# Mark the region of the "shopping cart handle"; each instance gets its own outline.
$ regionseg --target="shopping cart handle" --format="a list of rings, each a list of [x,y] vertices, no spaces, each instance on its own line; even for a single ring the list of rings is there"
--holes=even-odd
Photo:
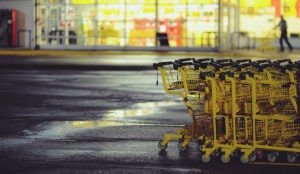
[[[202,58],[204,59],[199,59],[195,60],[195,63],[201,63],[205,62],[206,63],[205,61],[209,61],[209,63],[214,62],[214,59],[212,58]]]
[[[183,59],[178,59],[174,61],[177,63],[182,63],[188,61],[193,61],[194,63],[195,58],[181,58]]]
[[[251,59],[242,59],[240,60],[236,60],[235,63],[239,64],[243,63],[247,63],[245,62],[250,63],[251,63]]]
[[[253,62],[257,63],[270,63],[272,61],[268,60],[260,60],[256,61]]]
[[[279,64],[286,62],[289,64],[292,64],[292,61],[289,59],[281,59],[283,60],[279,60],[272,62],[275,64],[281,65]]]
[[[268,63],[268,64],[259,65],[256,67],[258,67],[260,72],[263,72],[263,70],[269,67],[276,67],[276,65],[272,63]]]
[[[226,75],[230,77],[234,77],[234,73],[230,71],[225,71],[227,72],[223,72],[219,74],[219,78],[222,80],[225,80],[226,76]]]
[[[285,65],[284,68],[290,71],[292,71],[293,67],[293,64],[287,64],[289,65]]]
[[[190,65],[194,65],[194,63],[192,62],[186,62],[182,63],[177,62],[173,63],[173,65],[174,69],[178,70],[178,68],[183,66]]]
[[[207,71],[205,72],[201,72],[199,76],[201,78],[199,79],[206,80],[207,75],[208,76],[211,77],[215,77],[215,74],[211,71]]]
[[[222,63],[218,65],[220,65],[220,67],[230,66],[233,66],[233,63]]]
[[[175,62],[173,63],[173,67],[175,70],[179,70],[178,69],[180,66],[181,65],[177,62]]]
[[[215,70],[215,71],[219,71],[221,67],[222,69],[222,66],[221,65],[216,63],[217,62],[213,62],[209,64],[213,66],[214,66]]]
[[[276,64],[272,63],[270,63],[261,65],[259,66],[263,68],[272,67],[276,67]]]
[[[254,74],[250,71],[246,71],[241,73],[240,72],[239,78],[242,80],[246,80],[246,75],[248,75],[250,77],[254,77]]]
[[[171,65],[174,63],[170,61],[167,62],[163,62],[155,63],[153,65],[154,69],[158,69],[158,67],[161,67],[165,65]]]
[[[248,67],[252,66],[252,63],[247,63],[243,64],[234,64],[234,66],[238,69],[236,70],[241,71],[242,68]]]
[[[206,69],[208,65],[208,63],[194,63],[194,66],[195,70],[198,70],[199,68]]]
[[[271,61],[269,60],[260,60],[252,62],[254,66],[255,65],[259,65],[265,63],[271,63]]]
[[[268,60],[262,60],[258,61],[252,62],[252,66],[256,67],[256,69],[257,67],[259,71],[262,72],[265,68],[274,66],[276,65],[270,62],[272,61]]]
[[[300,61],[296,61],[294,64],[294,67],[300,69]]]
[[[232,61],[232,59],[224,59],[220,60],[216,60],[215,62],[219,64],[222,63],[231,63]]]

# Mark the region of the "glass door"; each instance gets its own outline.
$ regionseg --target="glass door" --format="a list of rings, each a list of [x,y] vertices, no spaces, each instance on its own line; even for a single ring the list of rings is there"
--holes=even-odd
[[[125,10],[126,12],[126,18],[125,22],[126,32],[125,31],[126,39],[125,37],[126,43],[125,41],[126,46],[137,47],[155,47],[155,41],[156,19],[156,0],[126,0]]]
[[[158,8],[157,17],[158,21],[157,36],[157,46],[183,47],[186,46],[186,21],[187,7],[186,5],[187,1],[185,0],[175,0],[171,1],[167,0],[158,0]]]
[[[218,47],[218,38],[219,9],[218,0],[189,0],[189,2],[187,6],[187,42],[187,46],[190,47],[212,47],[214,48]]]
[[[237,19],[236,15],[239,15],[238,12],[237,0],[226,0],[222,2],[222,4],[223,24],[223,31],[222,35],[223,39],[223,43],[227,43],[225,44],[223,44],[223,49],[226,50],[230,50],[237,47],[238,45],[238,39],[240,38],[240,34],[239,29],[237,25]]]
[[[98,39],[96,43],[96,45],[105,46],[125,46],[125,11],[126,7],[124,3],[124,0],[115,0],[111,1],[105,0],[107,1],[98,1],[97,16],[96,14],[98,32],[97,35],[98,35]]]
[[[50,3],[47,10],[48,12],[48,23],[47,30],[48,38],[47,40],[49,45],[64,45],[65,43],[64,33],[65,27],[65,13],[66,15],[65,8],[65,4],[62,2],[51,1],[48,3]]]

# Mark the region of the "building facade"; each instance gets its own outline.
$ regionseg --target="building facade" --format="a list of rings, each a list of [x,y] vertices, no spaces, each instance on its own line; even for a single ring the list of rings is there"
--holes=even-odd
[[[25,30],[31,31],[31,47],[37,46],[41,49],[78,49],[101,50],[113,49],[118,50],[154,50],[217,51],[256,47],[268,44],[276,44],[276,38],[280,35],[279,30],[273,29],[279,22],[281,14],[287,19],[289,35],[296,37],[300,35],[300,0],[182,0],[72,0],[34,0],[30,3],[32,6],[32,10],[28,12],[32,18],[33,24]],[[14,4],[31,0],[18,1]]]

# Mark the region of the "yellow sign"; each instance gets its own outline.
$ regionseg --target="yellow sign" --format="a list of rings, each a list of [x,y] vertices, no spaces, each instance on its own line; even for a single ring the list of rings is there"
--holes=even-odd
[[[240,3],[241,6],[244,7],[252,7],[256,8],[267,7],[271,7],[271,0],[241,0]]]
[[[95,4],[95,0],[73,0],[73,4]]]
[[[218,1],[216,0],[189,0],[188,2],[191,4],[211,4],[218,3]]]

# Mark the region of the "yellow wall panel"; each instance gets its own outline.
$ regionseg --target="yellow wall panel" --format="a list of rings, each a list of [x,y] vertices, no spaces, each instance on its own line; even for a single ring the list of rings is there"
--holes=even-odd
[[[73,0],[73,4],[95,4],[95,0]]]
[[[218,3],[218,0],[190,0],[187,2],[194,4],[211,4]]]

